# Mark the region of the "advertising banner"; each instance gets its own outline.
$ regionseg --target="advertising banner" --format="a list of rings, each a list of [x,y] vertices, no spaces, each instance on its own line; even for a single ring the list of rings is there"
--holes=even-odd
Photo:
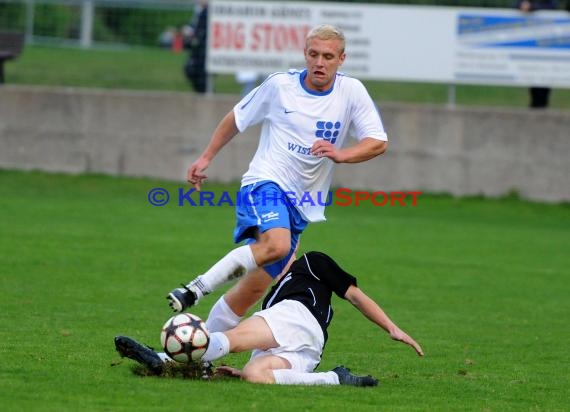
[[[417,6],[398,6],[347,3],[227,1],[212,0],[210,7],[207,66],[210,73],[235,73],[239,71],[254,71],[261,74],[305,67],[303,49],[307,32],[316,25],[326,23],[336,25],[344,31],[347,41],[347,58],[341,70],[349,75],[364,79],[410,81],[455,84],[488,84],[522,86],[535,85],[570,88],[570,15],[564,12],[544,11],[525,14],[516,10]]]

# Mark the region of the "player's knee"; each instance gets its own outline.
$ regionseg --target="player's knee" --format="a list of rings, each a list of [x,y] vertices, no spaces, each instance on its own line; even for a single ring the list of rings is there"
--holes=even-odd
[[[289,253],[291,249],[291,234],[288,229],[280,228],[273,228],[262,234],[257,242],[251,246],[254,252],[257,262],[260,266],[276,262],[286,257]]]
[[[263,254],[266,262],[269,263],[281,260],[287,256],[289,252],[291,247],[289,242],[272,242],[264,245]]]

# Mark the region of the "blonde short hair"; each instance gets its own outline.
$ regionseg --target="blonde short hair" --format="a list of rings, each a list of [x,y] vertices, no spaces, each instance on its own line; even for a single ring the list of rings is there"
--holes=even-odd
[[[344,53],[345,47],[345,38],[344,34],[341,29],[335,26],[328,24],[322,24],[311,29],[307,35],[306,40],[307,46],[310,39],[317,38],[323,40],[327,40],[336,39],[340,40],[341,44],[341,53]]]

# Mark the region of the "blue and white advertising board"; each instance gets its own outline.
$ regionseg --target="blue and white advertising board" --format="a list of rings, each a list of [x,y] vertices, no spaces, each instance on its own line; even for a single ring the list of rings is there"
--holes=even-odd
[[[525,14],[516,10],[496,9],[378,5],[346,3],[229,1],[211,0],[210,11],[207,66],[210,73],[235,73],[239,71],[254,71],[264,73],[304,67],[303,47],[306,34],[315,25],[325,23],[336,25],[344,31],[347,39],[347,58],[341,70],[350,75],[364,79],[389,80],[459,84],[485,84],[521,86],[537,85],[570,88],[570,13],[546,11]]]

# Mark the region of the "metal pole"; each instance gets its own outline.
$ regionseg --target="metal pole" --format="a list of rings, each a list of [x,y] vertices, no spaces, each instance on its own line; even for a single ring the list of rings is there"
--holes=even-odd
[[[81,26],[80,43],[81,47],[86,48],[90,48],[92,44],[93,28],[94,9],[92,0],[85,0],[82,2],[81,19]]]
[[[451,109],[455,108],[456,102],[456,85],[452,84],[450,84],[449,86],[448,84],[447,103],[447,107]]]
[[[212,95],[214,92],[214,77],[211,73],[207,73],[207,81],[206,92],[208,95]]]
[[[26,3],[26,21],[25,38],[26,44],[32,44],[34,36],[34,24],[35,0],[28,0]]]

